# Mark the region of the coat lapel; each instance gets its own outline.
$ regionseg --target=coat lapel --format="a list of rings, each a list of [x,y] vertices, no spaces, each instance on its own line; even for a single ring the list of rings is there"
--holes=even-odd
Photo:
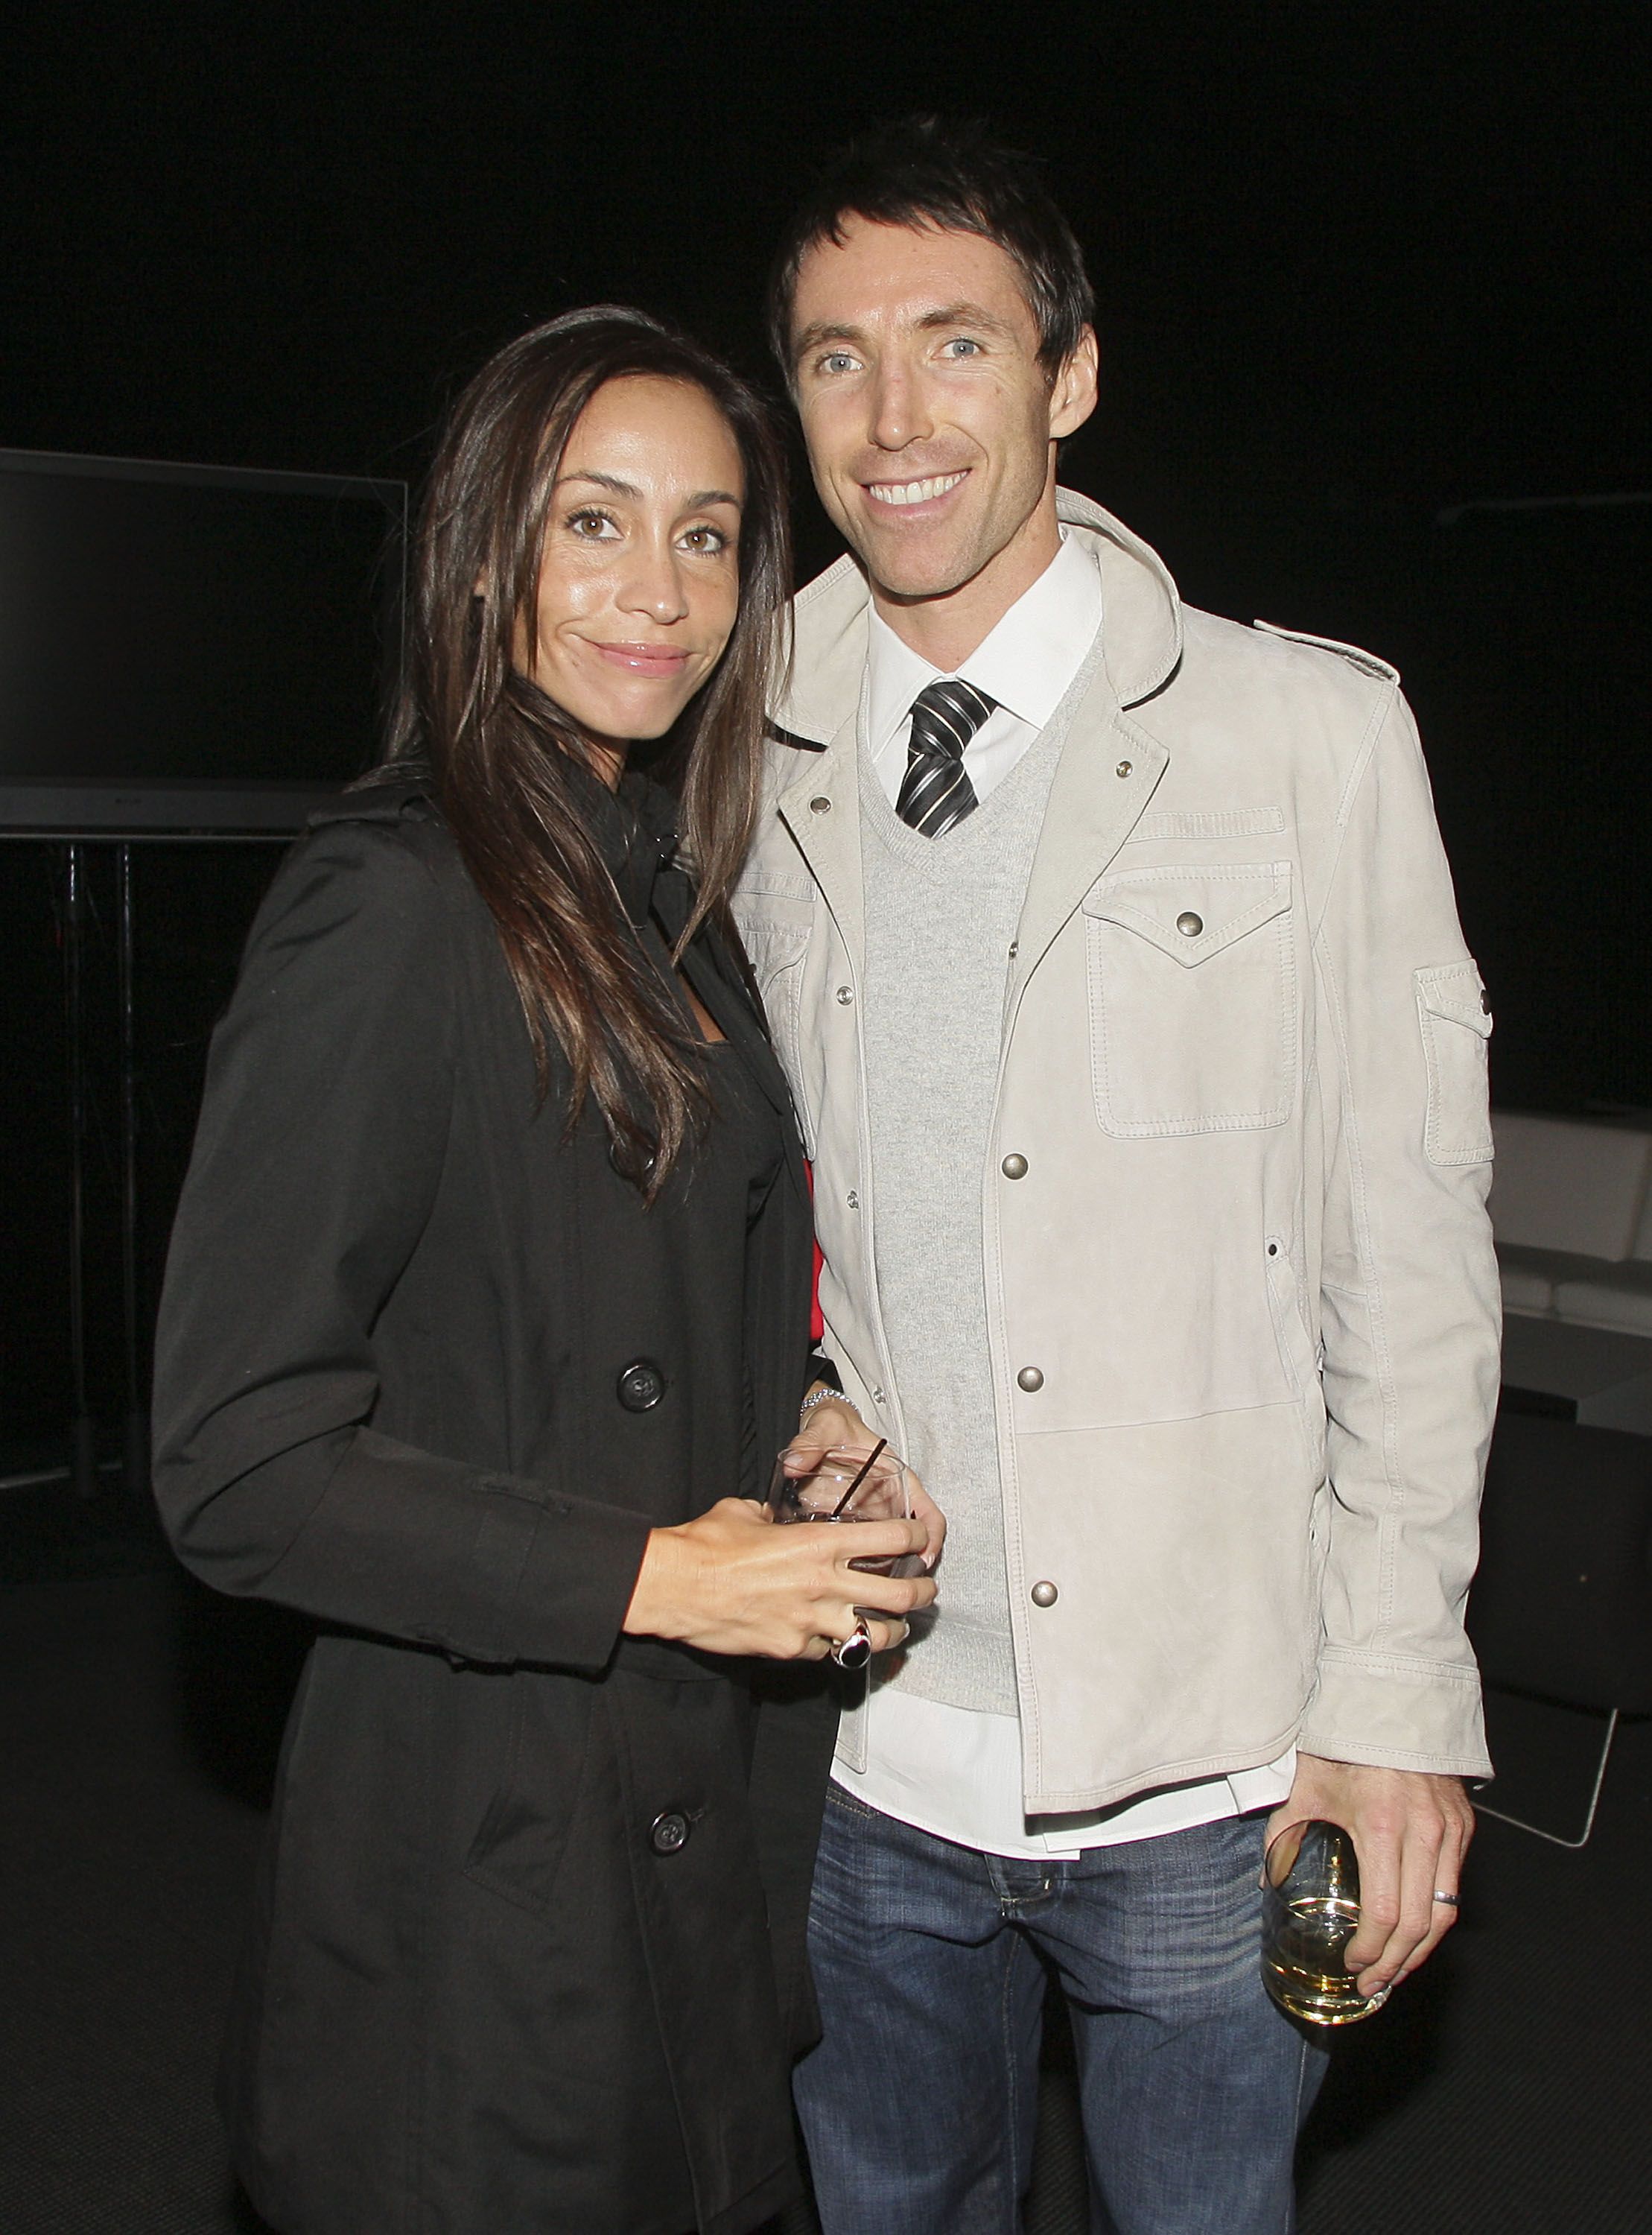
[[[807,1204],[807,1184],[800,1133],[791,1092],[738,960],[715,926],[707,925],[695,938],[683,957],[683,967],[693,989],[723,1032],[735,1053],[765,1098],[781,1116],[787,1176],[800,1203]],[[686,876],[667,871],[656,882],[656,912],[669,940],[674,941],[687,919],[690,894]]]
[[[860,841],[858,711],[850,711],[821,753],[810,757],[806,767],[778,799],[778,811],[801,852],[843,938],[857,980],[864,974],[865,917]]]
[[[764,1026],[754,1006],[738,964],[714,925],[706,925],[696,936],[682,958],[682,967],[693,990],[724,1033],[772,1105],[789,1115],[793,1106],[790,1093]],[[686,877],[667,870],[655,886],[655,910],[668,941],[674,942],[688,917],[690,893]]]
[[[1144,811],[1169,761],[1167,750],[1120,709],[1105,679],[1099,676],[1072,723],[1061,751],[1047,806],[1017,932],[1015,967],[1006,990],[1011,1011],[1028,978],[1095,879],[1103,872]]]

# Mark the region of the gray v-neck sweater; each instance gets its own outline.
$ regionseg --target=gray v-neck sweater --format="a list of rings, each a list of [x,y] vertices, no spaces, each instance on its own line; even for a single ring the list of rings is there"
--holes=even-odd
[[[1098,641],[1049,723],[1007,777],[965,820],[937,840],[923,836],[898,821],[862,744],[859,790],[865,940],[863,1027],[879,1304],[905,1425],[905,1453],[949,1518],[936,1611],[913,1623],[913,1643],[893,1682],[927,1698],[1002,1714],[1017,1712],[988,1335],[982,1216],[983,1174],[996,1085],[1008,967],[1063,737],[1100,659]]]

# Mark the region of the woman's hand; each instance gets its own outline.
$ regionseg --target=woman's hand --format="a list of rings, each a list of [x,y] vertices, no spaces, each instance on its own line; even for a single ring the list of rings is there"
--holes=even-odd
[[[831,1448],[863,1455],[871,1453],[879,1440],[846,1398],[834,1393],[809,1406],[803,1415],[800,1428],[784,1454],[790,1472],[805,1473],[813,1456]],[[908,1465],[906,1477],[911,1514],[924,1525],[925,1537],[923,1553],[925,1568],[932,1571],[943,1549],[946,1529],[945,1517],[925,1489],[918,1475]]]
[[[883,1558],[924,1551],[927,1530],[917,1519],[866,1522],[848,1530],[774,1524],[756,1502],[728,1498],[687,1524],[652,1530],[624,1624],[626,1634],[656,1635],[721,1655],[817,1661],[852,1635],[864,1609],[873,1652],[890,1651],[906,1637],[906,1615],[933,1602],[937,1587],[928,1576],[898,1578],[851,1568],[850,1558]]]

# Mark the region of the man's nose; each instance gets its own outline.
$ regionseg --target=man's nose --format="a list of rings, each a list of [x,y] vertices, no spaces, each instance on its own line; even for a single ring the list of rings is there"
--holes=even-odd
[[[904,365],[880,369],[873,390],[870,439],[879,449],[897,451],[927,436],[932,430],[932,421],[924,401],[922,383]]]

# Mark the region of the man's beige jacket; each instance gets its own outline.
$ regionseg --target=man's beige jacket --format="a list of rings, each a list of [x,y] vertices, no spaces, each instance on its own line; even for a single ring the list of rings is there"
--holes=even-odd
[[[1499,1294],[1488,1222],[1487,1002],[1461,934],[1417,736],[1392,668],[1361,652],[1242,626],[1183,606],[1159,557],[1088,500],[1062,493],[1061,515],[1099,563],[1104,663],[1065,741],[1005,981],[1001,1071],[980,1198],[1008,1573],[1029,1811],[1086,1811],[1159,1786],[1271,1761],[1293,1744],[1335,1759],[1439,1772],[1485,1773],[1477,1670],[1461,1625],[1498,1380]],[[876,1276],[878,1209],[862,1075],[863,920],[856,752],[869,603],[864,576],[846,559],[802,592],[763,822],[735,905],[813,1158],[826,1342],[861,1410],[900,1447],[903,1410],[880,1323]],[[948,1112],[925,1113],[943,1143]]]

